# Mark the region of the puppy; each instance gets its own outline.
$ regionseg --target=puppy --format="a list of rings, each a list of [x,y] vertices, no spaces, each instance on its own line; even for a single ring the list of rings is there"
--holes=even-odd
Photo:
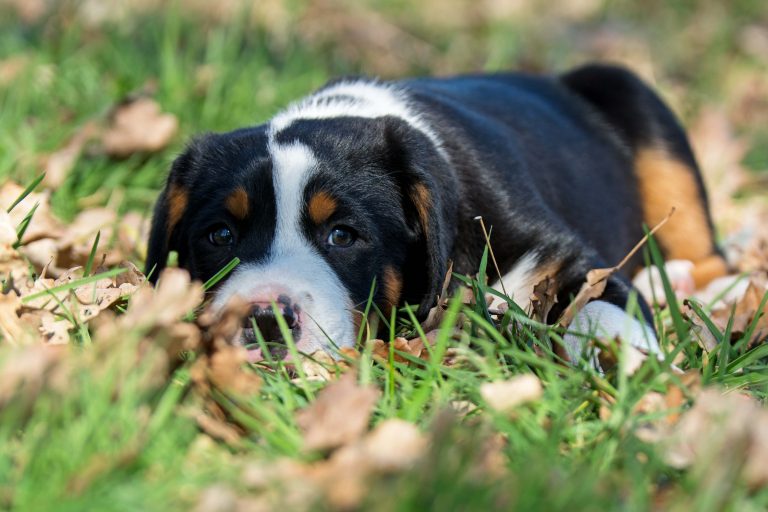
[[[365,78],[334,81],[285,109],[265,124],[196,138],[176,160],[155,208],[146,268],[157,279],[171,249],[195,279],[207,280],[236,256],[242,261],[215,290],[215,304],[222,306],[235,295],[251,303],[256,325],[268,340],[281,340],[271,305],[276,303],[301,352],[354,346],[362,309],[375,283],[373,299],[385,314],[405,304],[414,306],[422,319],[434,305],[451,260],[455,273],[472,274],[478,270],[486,239],[475,217],[481,216],[492,231],[491,242],[502,276],[496,287],[525,309],[534,286],[547,276],[556,284],[558,301],[548,320],[555,320],[584,281],[587,270],[615,265],[643,235],[643,224],[654,226],[675,206],[678,211],[656,237],[667,259],[690,260],[690,276],[698,286],[726,272],[726,265],[717,248],[701,176],[682,127],[657,95],[631,72],[617,67],[590,65],[559,76],[501,73],[384,82]],[[647,322],[638,321],[624,313],[631,286],[628,278],[642,267],[639,254],[625,268],[625,273],[612,276],[602,297],[584,307],[571,324],[575,331],[623,337],[639,347],[659,351],[646,303],[639,301]],[[578,358],[581,345],[573,333],[565,339],[570,358]],[[244,343],[255,340],[252,329],[245,327]]]

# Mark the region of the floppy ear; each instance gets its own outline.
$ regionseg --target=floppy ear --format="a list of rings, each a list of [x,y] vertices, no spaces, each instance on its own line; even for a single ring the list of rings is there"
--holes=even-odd
[[[183,179],[191,165],[193,148],[190,147],[187,151],[176,159],[173,164],[164,188],[156,203],[149,237],[145,273],[152,273],[149,277],[150,281],[155,283],[161,271],[165,268],[169,252],[176,249],[175,236],[180,221],[187,209],[189,198],[188,186]]]
[[[403,269],[403,299],[412,304],[418,304],[416,316],[423,319],[435,304],[443,284],[456,232],[457,189],[454,171],[429,138],[423,133],[399,118],[387,117],[383,119],[385,124],[385,138],[389,171],[393,173],[398,183],[408,226],[414,235],[414,240],[409,249]]]

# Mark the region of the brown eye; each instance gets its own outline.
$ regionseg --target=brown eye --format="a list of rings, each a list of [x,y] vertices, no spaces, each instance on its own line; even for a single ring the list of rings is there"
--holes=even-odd
[[[354,229],[346,226],[335,226],[328,235],[327,241],[327,245],[343,248],[353,245],[357,238],[357,234]]]
[[[233,241],[233,235],[231,231],[228,227],[223,225],[219,225],[212,229],[209,233],[208,238],[210,243],[215,246],[221,247],[228,246],[232,245]]]

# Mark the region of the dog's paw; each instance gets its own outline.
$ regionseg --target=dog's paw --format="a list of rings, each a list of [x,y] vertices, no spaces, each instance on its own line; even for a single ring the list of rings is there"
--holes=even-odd
[[[577,362],[582,356],[586,356],[596,368],[600,369],[597,357],[599,349],[595,347],[588,347],[586,341],[595,338],[610,340],[618,338],[647,354],[655,354],[659,359],[663,359],[663,355],[656,337],[651,327],[631,316],[617,306],[608,302],[598,300],[589,303],[577,313],[569,327],[568,332],[564,337],[565,349],[570,362]]]

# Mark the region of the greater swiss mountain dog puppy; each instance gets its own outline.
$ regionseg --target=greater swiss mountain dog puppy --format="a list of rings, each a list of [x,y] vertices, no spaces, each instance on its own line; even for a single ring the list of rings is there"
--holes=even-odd
[[[215,304],[222,306],[236,294],[251,303],[258,328],[269,339],[279,338],[271,304],[277,304],[301,352],[354,346],[360,314],[375,278],[375,303],[386,313],[406,304],[414,306],[422,319],[435,304],[450,261],[456,274],[476,274],[486,242],[476,218],[480,216],[492,231],[491,242],[508,296],[525,309],[534,286],[549,275],[557,286],[558,303],[548,318],[554,321],[581,286],[589,269],[613,266],[644,236],[643,225],[654,226],[675,206],[678,211],[656,237],[666,258],[693,261],[692,279],[699,285],[725,272],[726,266],[716,246],[701,175],[682,127],[657,95],[631,72],[617,67],[590,65],[556,77],[505,73],[383,82],[364,78],[335,81],[288,107],[263,125],[198,137],[174,163],[156,207],[149,244],[147,271],[157,278],[171,250],[177,251],[179,265],[204,282],[236,256],[242,261],[215,291]],[[653,329],[623,313],[631,287],[628,278],[642,266],[638,255],[625,268],[627,274],[611,276],[603,297],[588,304],[574,319],[573,328],[613,337],[620,333],[633,344],[658,351]],[[580,345],[572,336],[566,339],[569,357],[577,358]],[[243,341],[254,341],[254,332],[246,328]],[[639,299],[648,319],[648,307]]]

